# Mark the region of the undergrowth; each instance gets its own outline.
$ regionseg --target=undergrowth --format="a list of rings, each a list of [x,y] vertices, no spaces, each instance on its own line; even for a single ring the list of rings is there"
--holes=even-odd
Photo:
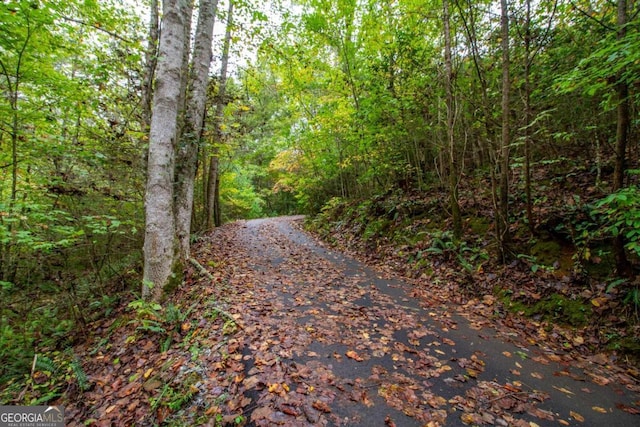
[[[636,357],[640,356],[640,339],[637,332],[640,324],[640,283],[635,278],[615,277],[611,242],[613,237],[623,234],[627,242],[626,248],[631,263],[638,267],[639,218],[637,209],[640,193],[634,186],[608,196],[573,197],[571,202],[561,206],[546,198],[539,208],[541,212],[548,212],[547,217],[536,225],[536,235],[532,235],[525,222],[513,218],[517,258],[504,266],[496,262],[496,248],[492,221],[486,215],[491,212],[490,200],[487,196],[473,197],[475,203],[463,209],[465,229],[461,239],[454,239],[446,209],[439,201],[444,200],[437,192],[417,193],[388,192],[383,195],[365,200],[331,199],[316,216],[307,219],[307,227],[331,243],[363,254],[372,260],[380,260],[413,277],[422,277],[451,285],[457,281],[458,292],[475,299],[492,292],[498,302],[513,314],[573,328],[581,328],[601,338],[598,348],[619,350]],[[494,289],[487,277],[500,277],[503,285]],[[449,266],[446,277],[435,277],[442,265]],[[532,288],[523,293],[520,283],[524,280]]]

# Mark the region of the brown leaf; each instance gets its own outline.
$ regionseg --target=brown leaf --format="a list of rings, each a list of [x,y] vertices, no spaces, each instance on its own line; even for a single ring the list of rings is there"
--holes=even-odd
[[[350,358],[359,362],[362,362],[364,359],[354,351],[352,350],[350,350],[346,352],[346,356],[349,358]]]
[[[251,389],[255,387],[261,382],[260,378],[256,375],[250,377],[248,377],[243,380],[243,386],[247,389]]]
[[[148,392],[151,392],[157,389],[161,386],[162,386],[162,382],[158,379],[154,377],[146,381],[143,385],[144,390]]]
[[[284,413],[288,415],[296,417],[300,415],[300,414],[295,407],[288,405],[284,404],[280,406],[280,410]]]
[[[121,398],[124,397],[129,396],[134,393],[140,390],[141,386],[142,385],[138,382],[133,382],[124,387],[118,392],[117,396]]]
[[[630,414],[632,414],[636,415],[640,414],[640,409],[629,406],[624,404],[619,403],[615,406],[619,409]]]
[[[268,419],[273,412],[273,409],[267,406],[257,408],[252,412],[251,417],[251,421],[255,422],[262,419]]]
[[[315,409],[324,413],[330,413],[331,411],[330,407],[324,402],[320,401],[321,400],[317,400],[313,402],[312,407]]]
[[[387,415],[385,419],[385,425],[388,427],[396,427],[396,423]]]
[[[449,338],[443,337],[442,340],[442,342],[446,344],[451,346],[455,346],[455,342]]]

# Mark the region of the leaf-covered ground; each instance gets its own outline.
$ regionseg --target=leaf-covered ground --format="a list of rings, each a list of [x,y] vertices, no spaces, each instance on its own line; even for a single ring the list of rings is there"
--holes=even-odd
[[[375,269],[330,250],[299,229],[300,217],[290,217],[230,223],[199,240],[193,255],[210,273],[192,270],[188,280],[161,312],[148,307],[124,309],[110,320],[92,326],[94,338],[77,350],[88,377],[83,391],[70,389],[71,402],[67,402],[68,425],[140,425],[429,426],[486,425],[508,426],[581,425],[634,426],[640,422],[640,389],[637,370],[615,365],[609,354],[582,354],[557,344],[558,333],[579,347],[581,336],[564,330],[544,328],[532,322],[497,323],[493,296],[461,303],[442,282],[394,277],[383,268]]]

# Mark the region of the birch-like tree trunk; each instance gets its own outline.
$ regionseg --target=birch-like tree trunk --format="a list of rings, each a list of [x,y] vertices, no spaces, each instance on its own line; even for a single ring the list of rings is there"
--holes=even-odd
[[[175,142],[180,105],[182,73],[184,72],[182,64],[185,42],[185,25],[190,16],[185,16],[182,6],[186,0],[166,0],[163,5],[164,13],[158,51],[159,55],[156,76],[156,87],[153,97],[152,115],[150,127],[147,179],[145,195],[145,228],[143,286],[142,293],[143,298],[157,300],[161,299],[165,287],[174,280],[179,280],[179,268],[176,255],[177,250],[174,214],[174,162]]]
[[[221,129],[222,119],[225,102],[227,73],[233,23],[233,9],[234,5],[232,0],[230,0],[227,15],[227,20],[220,74],[216,108],[213,124],[217,143],[222,142],[222,133]],[[220,215],[219,198],[219,167],[218,150],[214,149],[212,156],[210,160],[207,194],[206,219],[206,225],[209,229],[214,226],[219,226],[221,221]]]
[[[158,0],[151,0],[150,10],[149,33],[149,38],[147,48],[145,54],[145,66],[142,89],[142,119],[145,126],[145,132],[149,130],[151,115],[154,76],[157,65],[158,44],[159,36],[159,9]]]
[[[180,3],[181,12],[182,16],[187,16],[190,18],[185,21],[184,30],[184,44],[182,60],[182,71],[180,85],[180,92],[177,127],[176,132],[176,143],[179,142],[184,128],[186,115],[187,91],[188,87],[191,46],[192,18],[194,4],[194,0],[185,0]]]
[[[180,248],[180,256],[184,261],[188,258],[190,251],[190,238],[194,193],[194,184],[197,166],[198,148],[202,133],[202,129],[212,53],[212,39],[218,0],[200,0],[198,21],[195,38],[193,58],[188,86],[189,90],[186,109],[186,118],[177,153],[176,166],[176,227]]]

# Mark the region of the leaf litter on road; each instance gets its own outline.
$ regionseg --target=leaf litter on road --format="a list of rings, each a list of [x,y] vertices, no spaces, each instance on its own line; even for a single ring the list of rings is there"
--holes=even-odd
[[[130,327],[114,328],[109,349],[99,349],[84,368],[96,374],[83,403],[74,403],[67,409],[79,420],[95,419],[95,425],[126,424],[151,425],[173,419],[192,424],[249,424],[258,426],[371,425],[372,416],[387,425],[405,426],[472,425],[538,425],[552,420],[564,425],[598,416],[639,412],[638,399],[608,406],[600,404],[563,412],[548,409],[555,399],[548,393],[528,385],[525,381],[549,382],[550,371],[566,364],[569,373],[586,366],[596,386],[612,364],[600,355],[594,370],[587,355],[579,360],[545,350],[535,354],[514,345],[489,357],[482,345],[493,346],[497,339],[515,340],[520,330],[503,327],[489,332],[495,300],[487,297],[460,306],[471,314],[465,321],[440,291],[428,291],[422,284],[398,282],[388,270],[374,270],[328,250],[292,226],[292,218],[230,223],[202,238],[194,248],[194,257],[209,270],[214,280],[204,279],[194,270],[172,301],[192,308],[188,319],[177,326],[179,338],[163,353],[155,335],[135,333]],[[626,391],[637,391],[637,383],[625,376]],[[112,348],[119,348],[119,364],[113,364]],[[564,386],[552,386],[562,395],[573,393]],[[89,342],[82,350],[88,356],[96,347]],[[506,367],[497,372],[496,364]],[[580,342],[576,335],[570,342]],[[220,314],[223,310],[232,320]]]

